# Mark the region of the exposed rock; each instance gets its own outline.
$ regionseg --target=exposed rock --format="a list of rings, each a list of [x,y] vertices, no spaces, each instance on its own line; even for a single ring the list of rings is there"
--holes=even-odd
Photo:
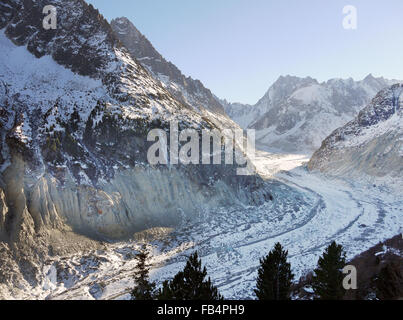
[[[334,131],[323,143],[321,147],[313,156],[308,165],[310,170],[318,170],[332,174],[353,176],[363,174],[376,177],[393,176],[402,176],[403,170],[403,139],[401,97],[403,91],[403,87],[397,84],[380,92],[367,107],[363,109],[355,119],[344,126]]]

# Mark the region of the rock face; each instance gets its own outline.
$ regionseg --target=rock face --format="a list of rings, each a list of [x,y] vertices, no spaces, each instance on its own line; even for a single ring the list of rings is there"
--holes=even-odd
[[[368,106],[361,111],[356,118],[344,126],[334,131],[323,143],[320,149],[316,151],[309,163],[309,170],[319,170],[330,174],[355,176],[365,174],[370,176],[381,177],[389,176],[394,177],[401,177],[403,174],[403,128],[402,124],[403,112],[402,107],[403,89],[402,85],[396,84],[389,88],[380,91]]]
[[[184,219],[188,219],[209,208],[231,204],[258,205],[272,198],[267,186],[259,176],[236,176],[236,165],[197,166],[150,166],[147,160],[147,152],[152,142],[147,142],[147,134],[154,127],[169,130],[170,121],[177,121],[180,129],[223,129],[217,125],[224,116],[210,104],[208,115],[195,111],[196,104],[186,104],[176,98],[138,62],[121,43],[108,23],[93,7],[80,0],[51,1],[57,9],[57,30],[44,30],[42,26],[42,9],[49,3],[44,0],[5,0],[0,3],[0,168],[0,239],[1,261],[0,280],[16,279],[10,270],[23,270],[18,275],[34,274],[25,281],[34,282],[41,261],[50,251],[54,242],[71,242],[75,249],[78,234],[95,239],[121,239],[131,236],[134,232],[152,227],[175,226]],[[73,231],[77,235],[67,241],[66,234]],[[79,243],[85,243],[81,237]]]
[[[362,108],[369,103],[376,93],[396,82],[370,76],[363,80],[356,82],[351,79],[344,80],[340,79],[333,79],[323,83],[311,78],[301,78],[290,76],[280,77],[270,88],[263,98],[254,106],[224,103],[226,111],[234,121],[239,123],[244,128],[249,127],[257,130],[257,143],[262,147],[285,152],[296,152],[311,153],[319,147],[321,143],[332,131],[353,119]]]
[[[136,27],[125,16],[111,21],[111,26],[116,35],[129,51],[156,79],[160,80],[165,88],[177,99],[183,103],[193,107],[196,111],[201,112],[205,109],[225,117],[225,112],[223,107],[217,99],[212,95],[211,91],[204,87],[200,81],[184,76],[178,68],[173,64],[165,60],[160,53],[155,50],[155,49],[146,37],[138,31]]]
[[[255,121],[262,112],[261,110],[256,108],[252,105],[239,103],[231,103],[226,100],[221,100],[217,98],[223,106],[225,111],[229,117],[235,121],[242,128],[246,129],[251,123]]]
[[[58,63],[82,75],[87,75],[100,78],[106,70],[113,68],[113,64],[117,61],[115,55],[109,55],[110,50],[118,43],[109,25],[92,6],[88,6],[83,0],[69,1],[56,0],[51,3],[57,7],[57,30],[44,30],[42,23],[45,16],[42,11],[47,4],[43,1],[15,0],[5,0],[0,3],[1,12],[0,21],[0,29],[5,28],[6,35],[17,45],[23,45],[38,58],[49,55]],[[87,41],[90,34],[93,41]]]

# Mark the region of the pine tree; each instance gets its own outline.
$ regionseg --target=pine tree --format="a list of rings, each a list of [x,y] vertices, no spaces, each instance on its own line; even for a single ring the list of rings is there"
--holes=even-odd
[[[390,300],[402,297],[403,295],[403,291],[402,287],[403,283],[403,276],[401,272],[401,266],[399,263],[390,262],[386,266],[382,268],[376,280],[376,289],[377,297],[381,300]]]
[[[345,294],[345,290],[342,284],[344,276],[342,270],[345,266],[345,253],[342,246],[335,243],[337,242],[333,242],[325,251],[322,257],[319,258],[317,269],[314,270],[315,274],[312,281],[312,286],[315,293],[321,300],[341,300]]]
[[[201,300],[205,301],[210,300],[223,300],[222,296],[218,293],[218,289],[213,285],[209,277],[206,281],[207,273],[206,268],[201,266],[201,260],[199,260],[197,251],[190,256],[183,271],[179,272],[171,281],[165,281],[162,287],[159,291],[158,298],[160,300]]]
[[[155,283],[149,281],[149,267],[147,264],[149,257],[149,253],[144,245],[139,254],[136,255],[136,260],[138,261],[137,266],[137,270],[134,274],[134,279],[137,286],[132,290],[131,295],[133,300],[153,300],[155,297]]]
[[[287,261],[288,251],[284,251],[280,243],[277,243],[272,251],[264,258],[259,261],[261,265],[258,271],[257,286],[254,292],[259,300],[288,300],[290,297],[290,289],[294,276],[291,271],[291,265]]]

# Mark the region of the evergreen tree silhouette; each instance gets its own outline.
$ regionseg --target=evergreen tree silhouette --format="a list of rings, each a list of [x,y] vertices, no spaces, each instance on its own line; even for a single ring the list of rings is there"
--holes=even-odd
[[[206,267],[202,268],[197,252],[196,252],[190,256],[183,271],[179,272],[171,281],[165,281],[162,287],[159,291],[158,300],[205,300],[203,301],[212,300],[223,300],[222,296],[218,293],[218,289],[211,282],[210,278],[206,279],[207,275]]]
[[[376,279],[376,291],[377,297],[381,300],[390,300],[399,298],[403,296],[403,275],[401,271],[401,264],[392,262],[389,262],[386,266],[382,268],[379,274]]]
[[[257,285],[254,291],[259,300],[286,300],[290,299],[290,289],[294,276],[291,271],[291,265],[287,261],[288,251],[283,250],[281,244],[277,243],[272,251],[264,258],[259,261],[261,265],[258,271]]]
[[[319,258],[317,269],[314,270],[315,274],[312,281],[312,286],[315,293],[321,300],[341,300],[345,294],[345,290],[342,284],[344,276],[342,270],[345,266],[346,262],[345,254],[341,245],[339,245],[334,241],[325,251],[322,257]]]
[[[144,245],[141,250],[139,254],[135,255],[138,262],[137,267],[138,270],[134,273],[134,279],[137,286],[131,291],[132,300],[153,300],[155,297],[155,283],[149,281],[149,267],[147,264],[149,257],[149,253]]]

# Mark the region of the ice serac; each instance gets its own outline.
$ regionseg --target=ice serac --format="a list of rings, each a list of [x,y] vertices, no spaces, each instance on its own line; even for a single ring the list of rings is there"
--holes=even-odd
[[[257,175],[242,177],[236,175],[237,166],[149,166],[146,152],[152,143],[147,141],[147,133],[154,128],[170,129],[170,120],[178,121],[179,129],[223,129],[219,125],[222,121],[213,121],[214,117],[224,119],[219,109],[206,110],[209,116],[175,98],[153,75],[137,62],[117,37],[107,21],[90,5],[81,0],[56,0],[51,2],[57,9],[57,30],[44,30],[42,26],[42,9],[50,3],[44,0],[5,0],[0,2],[0,170],[0,282],[16,280],[13,274],[20,268],[24,270],[19,276],[32,273],[34,277],[24,280],[33,281],[39,264],[49,252],[64,251],[68,243],[74,249],[95,245],[87,239],[124,239],[137,231],[152,227],[175,226],[185,219],[189,219],[210,208],[230,204],[259,205],[271,198],[268,186]]]
[[[366,106],[379,91],[397,82],[369,75],[359,82],[352,79],[332,79],[326,82],[320,83],[316,80],[309,77],[303,78],[292,76],[281,76],[269,89],[263,98],[255,106],[224,103],[225,109],[231,118],[242,126],[256,129],[257,143],[260,147],[283,152],[300,152],[310,154],[320,147],[322,141],[334,130],[352,120],[362,108]]]
[[[309,169],[316,170],[336,175],[353,177],[359,175],[365,175],[375,177],[401,177],[403,173],[403,108],[403,85],[397,84],[379,92],[369,105],[359,112],[356,118],[344,126],[334,131],[329,137],[324,140],[320,149],[315,152],[309,163]]]
[[[224,117],[226,116],[223,106],[220,103],[213,95],[209,89],[205,88],[203,84],[199,81],[186,76],[172,63],[166,60],[153,46],[150,42],[134,25],[131,21],[124,17],[111,20],[111,26],[116,35],[134,57],[157,79],[161,81],[164,87],[180,101],[184,104],[189,106],[200,112],[207,110]]]

